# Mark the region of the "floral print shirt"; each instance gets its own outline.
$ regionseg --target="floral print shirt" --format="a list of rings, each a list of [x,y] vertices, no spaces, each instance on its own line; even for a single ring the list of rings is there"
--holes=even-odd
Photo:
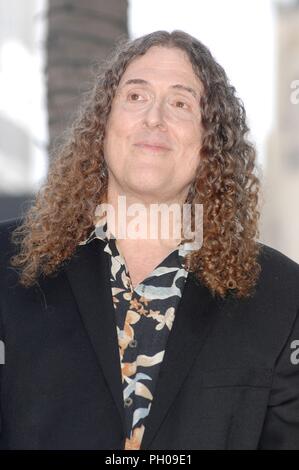
[[[142,282],[133,288],[125,260],[118,250],[116,240],[107,230],[107,223],[105,218],[100,224],[95,221],[95,228],[87,239],[79,244],[83,245],[98,237],[106,242],[104,250],[109,257],[111,293],[116,316],[116,324],[122,376],[123,396],[127,429],[127,433],[124,450],[136,450],[140,448],[146,425],[146,419],[150,412],[153,399],[160,366],[163,360],[168,336],[173,324],[177,307],[182,295],[188,272],[184,267],[185,245],[180,243]]]

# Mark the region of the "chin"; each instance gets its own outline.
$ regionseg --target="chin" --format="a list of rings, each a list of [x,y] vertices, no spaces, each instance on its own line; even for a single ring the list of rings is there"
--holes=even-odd
[[[169,180],[169,175],[164,175],[160,168],[156,167],[139,166],[134,169],[127,174],[127,181],[134,185],[141,187],[156,187],[165,185]]]
[[[144,183],[142,184],[134,185],[134,190],[139,192],[140,194],[144,193],[145,194],[155,194],[159,195],[162,191],[163,190],[163,186],[155,184]],[[165,184],[164,187],[165,189]]]

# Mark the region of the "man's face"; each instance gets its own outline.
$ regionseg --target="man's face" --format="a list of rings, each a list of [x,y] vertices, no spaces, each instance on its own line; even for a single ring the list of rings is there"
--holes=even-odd
[[[104,145],[104,153],[109,171],[109,182],[118,193],[130,195],[148,201],[153,200],[157,202],[179,200],[184,201],[198,165],[201,142],[201,116],[199,102],[202,87],[185,53],[179,49],[153,46],[144,55],[136,58],[127,68],[122,77],[112,104],[111,112],[107,124]]]

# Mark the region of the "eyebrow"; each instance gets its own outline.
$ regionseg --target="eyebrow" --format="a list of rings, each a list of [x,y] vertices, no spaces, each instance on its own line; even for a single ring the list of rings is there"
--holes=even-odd
[[[186,91],[192,94],[195,99],[198,99],[198,95],[195,90],[191,87],[185,85],[179,84],[175,84],[170,86],[170,88],[172,88]],[[125,86],[132,84],[149,85],[151,84],[147,81],[143,79],[137,78],[133,78],[135,79],[129,79],[122,85]]]

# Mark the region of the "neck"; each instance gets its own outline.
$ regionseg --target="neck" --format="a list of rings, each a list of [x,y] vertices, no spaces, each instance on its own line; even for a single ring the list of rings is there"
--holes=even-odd
[[[108,186],[107,199],[108,207],[112,207],[112,222],[109,218],[108,212],[108,227],[115,236],[118,241],[122,239],[121,243],[133,244],[137,247],[145,244],[151,247],[164,248],[168,249],[177,246],[181,239],[181,210],[186,194],[181,195],[176,198],[168,198],[156,200],[152,197],[145,198],[115,190]]]

